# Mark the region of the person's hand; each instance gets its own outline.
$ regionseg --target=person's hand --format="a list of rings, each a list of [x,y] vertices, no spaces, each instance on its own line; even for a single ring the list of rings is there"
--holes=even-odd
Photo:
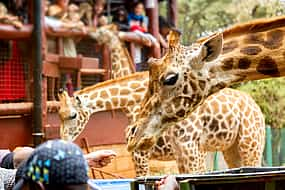
[[[85,157],[87,161],[89,166],[92,167],[100,168],[105,166],[109,164],[116,155],[116,153],[114,151],[110,150],[97,150],[99,151],[92,152],[88,154],[85,155]]]
[[[175,176],[171,175],[167,176],[166,177],[161,179],[161,180],[156,182],[156,186],[158,187],[158,190],[179,190],[179,187],[177,182]]]

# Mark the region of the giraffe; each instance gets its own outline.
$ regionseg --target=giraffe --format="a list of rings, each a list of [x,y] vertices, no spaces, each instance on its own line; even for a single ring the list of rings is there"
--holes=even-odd
[[[88,88],[89,90],[84,89],[83,92],[78,92],[74,99],[79,99],[76,101],[72,100],[67,96],[63,92],[60,96],[61,102],[61,106],[60,115],[63,122],[62,129],[65,129],[65,138],[73,139],[76,138],[83,129],[89,118],[91,114],[97,111],[102,111],[108,108],[96,109],[95,105],[91,111],[85,111],[89,114],[82,114],[82,106],[75,105],[83,99],[82,96],[86,93],[95,93],[96,89],[97,91],[96,85]],[[161,160],[172,160],[174,159],[170,142],[169,132],[165,132],[159,140],[156,146],[152,149],[151,153],[147,153],[136,151],[133,154],[137,172],[137,175],[146,175],[148,170],[148,158],[155,158]],[[191,172],[204,171],[200,169],[206,166],[201,167],[201,166],[192,167],[194,166],[190,165],[186,170],[179,169],[180,172]],[[133,114],[137,112],[132,112],[131,107],[127,107],[128,113],[131,113],[132,119],[129,120],[134,121],[135,116]],[[127,143],[131,136],[133,128],[128,128],[127,133]],[[105,84],[106,92],[108,94],[113,94],[108,89],[111,82]],[[113,81],[115,87],[119,87],[120,83],[125,80],[123,78],[121,82]],[[94,99],[91,104],[89,101],[89,109],[92,105],[90,104],[96,105],[96,101]],[[140,76],[143,78],[148,78],[148,74],[144,74]],[[75,120],[80,118],[83,122],[75,122]],[[69,127],[73,124],[77,124],[78,128],[74,127]],[[103,89],[104,84],[100,86],[100,90]],[[84,101],[86,102],[90,100],[86,97]],[[108,103],[102,102],[100,104],[104,105]],[[128,93],[132,94],[132,88]],[[118,101],[120,97],[116,97],[116,101]],[[129,79],[135,80],[135,78],[130,77]],[[120,107],[115,107],[111,109],[117,109]],[[130,106],[127,102],[125,106]],[[100,101],[105,101],[104,99],[100,99]],[[146,80],[144,84],[148,84]],[[145,92],[143,92],[141,96],[142,97]],[[78,115],[76,109],[80,109],[78,111]],[[81,114],[83,116],[76,117]],[[71,132],[71,135],[66,133]],[[71,105],[71,108],[67,107]],[[145,86],[146,91],[147,86]],[[204,160],[203,158],[199,160]],[[186,120],[184,123],[188,121]],[[71,130],[67,129],[71,128]],[[191,121],[188,122],[191,123]]]
[[[100,45],[107,45],[111,51],[110,54],[112,66],[112,77],[113,79],[129,75],[135,72],[135,68],[131,58],[126,48],[124,43],[120,40],[117,34],[117,29],[116,25],[112,24],[100,27],[94,31],[89,31],[89,36],[93,39]]]
[[[180,33],[176,31],[171,31],[169,38],[169,48],[167,53],[161,58],[154,61],[150,67],[150,82],[148,91],[142,103],[138,119],[134,124],[137,129],[134,134],[132,140],[127,143],[128,150],[147,150],[152,147],[163,132],[175,123],[183,119],[193,112],[207,97],[232,84],[247,81],[267,78],[284,76],[285,65],[284,62],[284,25],[285,17],[277,17],[270,19],[256,20],[242,25],[238,25],[227,30],[227,35],[230,36],[230,41],[225,42],[223,47],[223,37],[222,33],[216,33],[209,37],[189,46],[184,46],[179,43],[180,39]],[[221,129],[216,128],[217,132]],[[248,146],[250,141],[248,139]],[[239,33],[243,34],[235,35]]]
[[[259,108],[253,100],[246,94],[236,90],[227,88],[211,96],[194,112],[186,119],[177,123],[163,134],[159,139],[154,147],[149,151],[133,151],[132,153],[136,168],[136,174],[139,176],[148,174],[149,170],[148,163],[149,159],[155,159],[165,161],[176,160],[180,173],[190,173],[206,171],[205,157],[207,152],[212,151],[223,151],[225,159],[229,167],[248,166],[260,166],[264,142],[264,118]],[[100,83],[76,92],[71,99],[66,92],[61,92],[59,95],[61,106],[59,111],[62,122],[62,131],[61,138],[68,140],[74,140],[80,133],[83,129],[92,113],[99,111],[114,109],[124,109],[129,115],[130,124],[137,118],[132,107],[141,102],[147,90],[148,84],[148,72],[142,72],[125,77]],[[126,136],[127,142],[131,140],[136,128],[126,128]],[[246,157],[237,158],[238,151],[246,152],[247,148],[251,148]],[[252,138],[252,146],[246,146],[242,140]],[[237,143],[242,149],[235,149]],[[216,128],[221,128],[219,132],[215,131]],[[251,132],[249,128],[255,128]],[[227,140],[227,144],[222,142]],[[183,155],[183,160],[179,155]],[[232,158],[233,151],[235,154]],[[135,110],[136,114],[139,111]],[[240,162],[236,163],[237,159]]]

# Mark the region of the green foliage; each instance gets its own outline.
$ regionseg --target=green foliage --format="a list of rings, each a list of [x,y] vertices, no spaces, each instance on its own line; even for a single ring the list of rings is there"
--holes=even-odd
[[[239,86],[237,89],[246,92],[251,95],[260,107],[265,116],[265,122],[275,128],[281,128],[285,122],[285,79],[283,78],[278,78],[276,79],[269,79],[256,81],[252,81]]]
[[[254,18],[270,17],[274,15],[278,15],[282,14],[284,9],[278,0],[211,0],[179,0],[178,3],[179,12],[178,13],[178,27],[182,30],[183,34],[183,43],[188,43],[192,42],[198,38],[202,36],[208,35],[210,33],[224,29],[233,24],[242,22],[250,20]]]
[[[234,24],[248,21],[255,18],[266,18],[283,14],[285,9],[285,6],[281,4],[279,0],[179,0],[178,3],[179,10],[178,17],[178,27],[183,31],[183,43],[186,44],[191,43],[201,36],[205,36],[213,32],[220,31]],[[266,123],[276,128],[282,127],[285,123],[285,79],[268,79],[270,80],[253,81],[240,86],[237,88],[252,95],[255,100],[260,106],[266,118]]]

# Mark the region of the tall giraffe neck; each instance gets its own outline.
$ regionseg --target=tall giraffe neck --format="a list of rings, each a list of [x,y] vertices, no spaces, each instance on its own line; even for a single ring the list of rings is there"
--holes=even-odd
[[[285,74],[285,65],[284,61],[285,57],[285,45],[284,47],[285,40],[284,36],[285,32],[285,27],[280,28],[275,28],[267,31],[255,33],[251,33],[240,36],[234,37],[229,41],[224,44],[224,49],[223,53],[218,60],[217,59],[218,63],[209,71],[220,81],[219,85],[221,85],[217,89],[239,82],[284,76]],[[228,79],[223,78],[223,76],[227,77]]]
[[[138,103],[142,100],[147,89],[148,83],[148,72],[140,72],[122,78],[114,79],[91,86],[76,92],[75,96],[80,98],[86,102],[87,102],[87,107],[91,109],[91,113],[102,111],[105,111],[118,109],[131,107]]]
[[[73,98],[70,98],[66,92],[59,95],[61,106],[59,111],[62,122],[61,123],[61,138],[68,140],[73,140],[82,132],[88,121],[91,115],[96,112],[120,109],[122,109],[127,112],[128,119],[132,122],[134,121],[138,111],[139,105],[143,98],[147,90],[149,80],[149,76],[148,72],[140,72],[124,77],[110,80],[91,86],[75,92]]]
[[[111,54],[112,72],[112,78],[117,78],[126,76],[131,74],[135,72],[135,69],[131,58],[124,44],[118,39],[113,41],[112,42],[109,46],[110,50],[111,50]]]

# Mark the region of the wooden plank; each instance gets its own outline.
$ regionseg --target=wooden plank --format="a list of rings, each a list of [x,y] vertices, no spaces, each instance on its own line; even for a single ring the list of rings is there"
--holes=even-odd
[[[33,103],[31,102],[25,102],[21,103],[8,103],[0,104],[0,116],[18,115],[22,115],[31,114],[33,109]],[[47,104],[47,110],[50,112],[57,112],[59,109],[59,102],[57,101],[48,101]]]
[[[80,71],[81,75],[90,75],[99,74],[104,75],[108,72],[104,69],[81,69]]]
[[[79,70],[81,67],[81,61],[80,59],[82,58],[75,57],[71,57],[59,56],[59,67],[62,69],[70,69]]]
[[[54,37],[83,37],[87,36],[87,33],[81,32],[83,31],[75,30],[64,29],[58,28],[60,29],[55,29],[45,28],[45,33],[46,31],[47,36]]]
[[[0,145],[0,149],[5,149],[10,148],[8,149],[12,150],[18,146],[32,146],[32,129],[31,122],[32,118],[30,114],[29,116],[25,116],[9,117],[5,118],[1,117],[0,120],[0,140],[1,138]]]
[[[59,55],[58,54],[48,53],[47,52],[45,59],[46,62],[54,63],[58,63],[59,61]]]
[[[82,67],[80,68],[85,69],[98,69],[99,67],[99,60],[100,59],[96,58],[82,57],[82,65],[81,65]]]
[[[32,25],[22,25],[24,26],[20,29],[16,29],[14,26],[5,24],[0,24],[0,39],[16,40],[21,39],[27,39],[31,38],[33,27]]]
[[[48,62],[44,62],[43,65],[43,75],[49,77],[55,78],[59,78],[60,76],[60,72],[59,68],[57,64]]]

